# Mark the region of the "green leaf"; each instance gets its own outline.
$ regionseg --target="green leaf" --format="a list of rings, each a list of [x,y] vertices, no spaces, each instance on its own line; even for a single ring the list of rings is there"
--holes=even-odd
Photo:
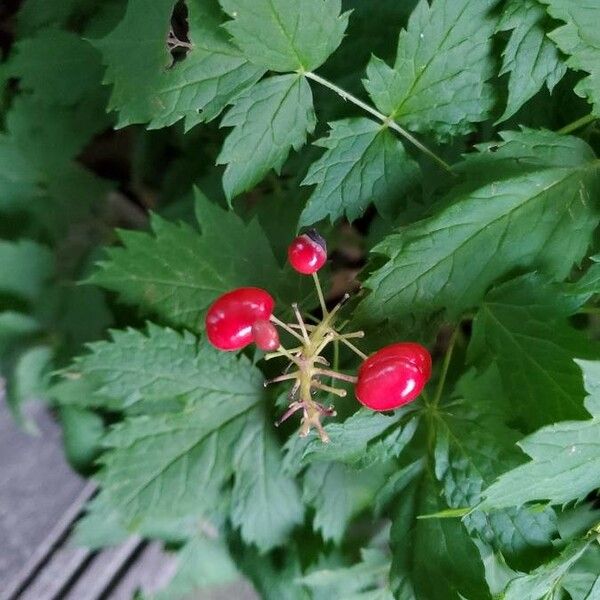
[[[226,195],[229,200],[258,184],[271,169],[279,172],[291,149],[299,150],[306,142],[307,133],[312,133],[316,124],[311,89],[304,77],[294,74],[270,77],[260,82],[235,100],[234,105],[223,118],[221,125],[234,128],[229,134],[217,159],[217,164],[227,165],[223,178],[223,185]]]
[[[187,327],[194,331],[204,330],[204,313],[218,296],[234,288],[246,285],[266,288],[279,299],[298,300],[292,281],[284,276],[257,221],[246,224],[231,211],[225,211],[197,193],[196,210],[201,229],[201,234],[187,225],[170,223],[155,215],[151,219],[154,235],[133,231],[119,232],[125,248],[111,248],[107,250],[108,260],[99,263],[100,268],[88,281],[119,293],[123,301],[138,305],[147,311],[153,312],[172,325]]]
[[[459,168],[465,175],[465,182],[450,193],[434,216],[402,228],[387,237],[372,250],[375,255],[382,255],[389,260],[365,280],[365,286],[372,291],[359,307],[360,313],[371,320],[400,319],[411,313],[428,314],[444,309],[452,317],[479,303],[490,284],[515,269],[537,268],[557,279],[565,279],[574,264],[584,256],[599,218],[598,209],[592,200],[600,191],[599,163],[588,146],[576,138],[560,136],[548,131],[504,132],[502,142],[480,148],[480,153],[467,156]]]
[[[497,0],[433,0],[430,6],[427,0],[421,0],[410,17],[407,28],[400,33],[395,64],[393,68],[374,56],[367,67],[367,78],[363,84],[379,110],[414,131],[433,132],[440,138],[467,133],[473,129],[472,124],[488,119],[493,103],[492,87],[485,82],[493,73],[492,43],[491,39],[495,24],[493,13]]]
[[[272,434],[271,425],[262,420],[249,421],[237,442],[233,460],[236,477],[232,495],[231,519],[234,525],[240,527],[242,538],[248,543],[254,543],[263,552],[283,543],[293,528],[303,522],[304,510],[300,497],[300,493],[294,479],[282,473],[280,449]]]
[[[573,358],[591,358],[598,355],[598,349],[584,334],[570,327],[566,318],[577,310],[577,297],[562,294],[558,286],[552,286],[537,275],[528,275],[513,280],[489,292],[476,315],[473,324],[473,335],[469,347],[469,361],[476,363],[492,361],[498,366],[506,392],[512,403],[514,413],[533,428],[564,419],[584,417],[583,400],[585,394],[580,370],[574,362]]]
[[[395,597],[399,600],[457,600],[464,598],[483,600],[489,597],[484,580],[483,568],[476,548],[459,519],[416,519],[417,515],[425,515],[440,512],[447,508],[435,487],[433,474],[426,469],[398,499],[398,505],[394,515],[391,533],[392,554],[391,582]]]
[[[244,358],[231,357],[219,352],[217,360],[224,361],[218,370],[214,369],[203,378],[205,388],[213,387],[215,392],[190,400],[186,409],[176,413],[157,414],[128,419],[113,428],[103,441],[108,450],[101,458],[102,470],[98,476],[102,489],[99,501],[112,507],[132,526],[141,519],[167,516],[171,518],[194,515],[223,508],[224,487],[233,474],[233,457],[241,435],[248,422],[263,417],[256,408],[262,397],[262,375]],[[232,394],[218,387],[224,375],[232,380],[252,377],[255,382],[254,388]],[[175,362],[177,358],[163,366],[162,370]]]
[[[585,273],[572,287],[572,293],[576,294],[580,294],[587,299],[591,296],[600,293],[600,255],[590,256],[592,263]]]
[[[236,44],[253,63],[269,70],[283,72],[302,70],[309,71],[315,69],[324,63],[341,42],[347,25],[348,13],[341,15],[341,0],[304,0],[300,3],[293,0],[220,0],[221,6],[232,19],[225,26]]]
[[[102,51],[104,63],[107,67],[105,82],[113,84],[109,109],[118,111],[118,127],[138,123],[148,123],[150,128],[166,127],[184,118],[187,130],[200,122],[215,118],[238,94],[254,84],[264,74],[264,69],[251,65],[236,47],[228,41],[226,33],[221,29],[221,17],[217,0],[191,0],[185,3],[188,9],[188,36],[192,46],[181,61],[175,63],[168,49],[167,36],[176,0],[155,0],[149,12],[146,0],[129,0],[124,18],[109,35],[94,43]]]
[[[176,600],[190,597],[190,595],[202,591],[208,591],[222,585],[237,582],[242,578],[225,545],[222,541],[208,539],[197,536],[187,542],[177,554],[178,569],[166,587],[151,598],[155,600]]]
[[[534,570],[529,574],[523,574],[515,573],[515,577],[510,580],[500,597],[503,600],[522,600],[526,598],[530,600],[536,600],[562,598],[561,594],[563,579],[568,572],[586,551],[592,542],[592,539],[574,541],[566,547],[558,557]]]
[[[533,460],[506,473],[482,493],[484,498],[480,508],[485,510],[520,505],[530,501],[547,501],[551,504],[558,505],[583,499],[592,491],[600,486],[600,389],[600,364],[596,362],[577,361],[584,374],[585,386],[590,395],[586,400],[586,407],[594,418],[584,421],[573,421],[560,423],[542,428],[519,443],[521,447]]]
[[[324,540],[331,541],[339,545],[345,534],[351,519],[364,510],[372,506],[374,496],[378,490],[382,488],[393,467],[392,465],[384,466],[373,465],[371,468],[358,471],[337,462],[317,462],[310,465],[304,474],[303,501],[314,508],[313,530],[321,533]]]
[[[393,600],[392,594],[385,584],[390,567],[390,558],[383,552],[374,548],[361,549],[361,561],[349,567],[318,569],[299,579],[298,582],[312,589],[325,597],[342,597],[347,600]]]
[[[511,0],[505,8],[496,31],[513,31],[503,52],[503,60],[500,76],[509,72],[507,107],[498,122],[504,121],[512,116],[545,85],[550,93],[566,73],[566,67],[555,45],[547,38],[544,22],[546,15],[544,8],[535,0]]]
[[[52,104],[65,105],[74,104],[82,100],[88,94],[97,94],[102,76],[102,68],[99,52],[88,42],[73,33],[51,28],[39,31],[34,37],[21,40],[15,45],[14,53],[7,65],[7,76],[20,78],[20,87],[25,90],[32,91],[36,100]]]
[[[581,2],[577,0],[541,0],[542,3],[548,5],[547,10],[551,17],[566,22],[548,35],[568,57],[567,64],[570,68],[590,73],[575,86],[575,92],[593,104],[593,112],[596,116],[600,116],[600,30],[597,26],[600,19],[600,6],[593,2]]]
[[[318,161],[312,164],[302,184],[316,186],[300,218],[300,225],[309,225],[328,217],[333,222],[345,216],[351,221],[361,216],[372,201],[381,214],[388,216],[393,215],[404,194],[417,183],[419,172],[418,166],[407,154],[402,144],[387,128],[364,117],[331,122],[329,135],[314,144],[328,149]]]
[[[442,418],[437,419],[434,451],[436,476],[441,483],[446,503],[453,508],[474,507],[481,499],[482,490],[504,472],[522,462],[522,457],[515,445],[519,435],[504,425],[505,415],[498,397],[503,393],[496,371],[491,370],[479,377],[474,377],[470,371],[457,383],[455,397],[442,410]],[[556,531],[555,515],[551,509],[535,510],[525,508],[505,510],[488,514],[479,511],[471,512],[464,520],[467,529],[503,552],[506,556],[522,558],[523,553],[534,548],[538,557],[542,548],[549,548]]]
[[[90,406],[103,406],[114,410],[135,409],[137,403],[156,403],[159,409],[161,404],[180,398],[190,402],[202,402],[211,403],[223,398],[234,399],[260,395],[258,391],[262,385],[262,377],[253,369],[242,369],[235,356],[217,351],[205,341],[199,345],[196,338],[188,333],[180,334],[172,330],[149,324],[147,334],[131,329],[124,331],[112,331],[112,342],[102,341],[89,345],[90,353],[77,359],[75,366],[83,376],[94,384],[97,393],[83,400]]]
[[[2,267],[0,271],[0,293],[7,294],[32,302],[37,299],[53,274],[54,270],[54,259],[51,252],[47,247],[30,240],[24,240],[14,242],[0,240],[0,263]]]
[[[357,468],[364,468],[375,462],[399,455],[402,450],[412,438],[418,425],[418,419],[414,418],[407,421],[403,426],[399,425],[400,420],[413,411],[414,406],[396,411],[391,417],[362,408],[340,424],[335,421],[324,426],[330,438],[329,444],[323,444],[319,438],[308,438],[288,441],[288,456],[285,462],[298,466],[320,461],[338,461]]]

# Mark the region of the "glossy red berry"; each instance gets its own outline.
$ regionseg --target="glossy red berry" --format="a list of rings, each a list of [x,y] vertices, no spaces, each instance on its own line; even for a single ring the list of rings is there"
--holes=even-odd
[[[274,299],[263,289],[251,287],[246,287],[233,290],[221,296],[212,304],[207,313],[205,321],[207,335],[211,344],[221,350],[232,351],[241,349],[254,341],[252,327],[257,320],[268,320],[272,314],[274,306]]]
[[[421,392],[431,375],[431,356],[425,347],[415,343],[406,342],[393,344],[383,348],[365,360],[360,367],[355,388],[356,396],[361,403],[372,410],[383,411],[396,409],[414,400]]]
[[[288,248],[288,259],[291,265],[297,272],[308,275],[315,273],[324,265],[327,259],[327,250],[325,241],[313,228],[307,232],[295,238]]]
[[[280,344],[279,334],[275,326],[269,321],[265,319],[260,319],[255,321],[252,327],[252,334],[257,347],[265,351],[273,351],[279,348]]]

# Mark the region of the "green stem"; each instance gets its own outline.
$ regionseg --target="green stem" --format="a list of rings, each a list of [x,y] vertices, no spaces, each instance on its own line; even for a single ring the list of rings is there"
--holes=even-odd
[[[315,285],[318,297],[324,318],[327,316],[328,312],[326,306],[324,297],[320,281],[316,272],[312,274]]]
[[[444,388],[452,356],[460,329],[460,324],[454,330],[450,339],[447,351],[446,352],[434,398],[433,399],[432,406],[437,407],[441,398]]]
[[[436,162],[444,169],[449,172],[453,173],[451,166],[440,157],[418,140],[410,133],[402,127],[391,118],[378,111],[368,104],[326,79],[312,72],[303,72],[306,77],[328,88],[340,96],[343,100],[351,102],[364,110],[379,120],[385,125],[403,137]]]
[[[592,114],[588,114],[563,127],[556,132],[562,134],[568,134],[596,120],[596,116]]]

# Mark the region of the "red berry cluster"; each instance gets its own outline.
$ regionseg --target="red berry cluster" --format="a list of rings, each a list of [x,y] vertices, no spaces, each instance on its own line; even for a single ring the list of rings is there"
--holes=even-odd
[[[288,249],[289,262],[296,272],[313,276],[323,315],[322,320],[314,325],[305,323],[297,305],[292,306],[296,319],[295,323],[283,323],[273,313],[275,303],[270,294],[263,289],[252,287],[238,288],[219,297],[209,309],[206,318],[206,330],[209,341],[219,350],[232,351],[241,349],[252,343],[268,353],[265,358],[285,357],[295,369],[271,380],[265,384],[289,380],[294,382],[289,395],[290,405],[278,424],[300,409],[303,413],[300,435],[307,435],[313,425],[317,429],[323,441],[329,440],[321,424],[321,417],[336,415],[333,406],[325,407],[313,399],[314,391],[321,390],[343,398],[347,391],[325,384],[323,378],[355,383],[355,395],[364,406],[377,411],[393,410],[406,404],[418,397],[431,375],[431,357],[426,348],[414,342],[401,342],[386,346],[368,357],[350,341],[364,336],[363,332],[341,333],[335,327],[335,318],[344,300],[331,310],[327,309],[317,274],[328,258],[325,240],[313,229],[293,239]],[[356,377],[329,369],[329,363],[322,353],[326,346],[335,341],[342,343],[359,355],[363,360]],[[299,346],[289,349],[281,345],[277,325],[299,341]]]

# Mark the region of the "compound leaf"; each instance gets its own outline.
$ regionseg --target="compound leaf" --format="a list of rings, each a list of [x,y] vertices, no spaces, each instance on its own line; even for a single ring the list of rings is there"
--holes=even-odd
[[[342,40],[348,22],[348,14],[340,15],[341,7],[341,0],[304,0],[300,2],[293,0],[220,0],[220,4],[232,19],[225,26],[236,44],[253,63],[269,70],[283,72],[295,71],[300,69],[310,71],[320,66],[339,45]]]
[[[421,0],[411,15],[406,29],[400,33],[396,58],[393,68],[374,56],[369,64],[364,85],[379,110],[412,130],[435,133],[441,138],[469,132],[473,124],[484,120],[489,116],[493,103],[492,87],[485,82],[492,76],[493,66],[491,35],[495,26],[493,10],[498,0],[433,0],[430,6],[427,0]]]
[[[393,214],[395,204],[401,202],[403,194],[416,183],[419,173],[418,164],[409,157],[400,141],[385,127],[365,118],[358,118],[331,122],[329,136],[320,140],[314,144],[328,149],[321,158],[311,165],[302,185],[317,184],[300,217],[300,225],[309,225],[328,217],[333,222],[345,216],[351,221],[361,216],[372,201],[381,214],[388,216]]]
[[[307,133],[312,133],[316,123],[311,90],[304,77],[293,74],[266,78],[238,98],[222,120],[222,126],[234,127],[226,138],[216,164],[227,164],[223,178],[223,185],[226,195],[229,200],[258,184],[271,169],[279,172],[291,149],[299,150],[306,142]]]

